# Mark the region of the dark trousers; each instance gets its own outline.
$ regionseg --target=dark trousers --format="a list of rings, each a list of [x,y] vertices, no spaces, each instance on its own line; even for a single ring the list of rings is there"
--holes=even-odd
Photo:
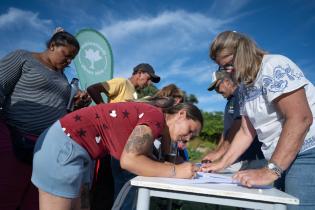
[[[8,128],[4,122],[0,119],[0,162],[2,169],[0,175],[0,209],[11,210],[39,210],[38,202],[38,193],[37,189],[31,182],[32,166],[28,164],[22,162],[17,159],[13,150],[11,136]]]
[[[91,210],[110,210],[112,207],[114,200],[114,183],[112,174],[111,169],[111,157],[110,155],[106,155],[106,156],[100,159],[100,163],[98,171],[98,173],[94,175],[94,182],[91,190],[90,197],[90,202]]]
[[[249,161],[253,160],[257,160],[264,159],[264,156],[261,150],[262,143],[258,140],[257,136],[256,136],[249,148],[240,156],[239,161],[247,160]]]

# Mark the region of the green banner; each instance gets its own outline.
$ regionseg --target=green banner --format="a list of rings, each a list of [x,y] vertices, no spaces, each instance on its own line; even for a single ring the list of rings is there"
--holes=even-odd
[[[111,48],[109,43],[103,35],[97,31],[92,29],[82,29],[75,35],[80,44],[80,50],[74,61],[75,66],[77,74],[79,78],[81,88],[85,89],[89,86],[95,83],[102,82],[111,79],[113,76],[113,57]]]

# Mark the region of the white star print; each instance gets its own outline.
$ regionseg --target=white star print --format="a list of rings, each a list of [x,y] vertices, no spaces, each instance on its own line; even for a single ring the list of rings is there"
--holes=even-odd
[[[118,117],[117,116],[116,110],[112,110],[110,114],[110,116],[116,118],[114,117]]]

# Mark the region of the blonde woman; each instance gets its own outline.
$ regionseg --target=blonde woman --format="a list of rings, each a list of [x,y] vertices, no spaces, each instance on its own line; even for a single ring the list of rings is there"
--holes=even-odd
[[[289,206],[288,209],[315,209],[315,201],[314,197],[315,187],[315,175],[313,171],[315,164],[315,126],[313,122],[315,110],[315,89],[312,83],[307,80],[299,67],[287,57],[280,55],[268,54],[257,46],[254,41],[243,34],[230,31],[226,31],[219,34],[212,43],[210,49],[210,56],[221,68],[232,72],[238,82],[242,84],[241,108],[242,120],[240,129],[237,133],[228,151],[219,162],[209,164],[202,169],[206,171],[217,171],[228,166],[236,160],[246,149],[251,143],[257,133],[259,140],[263,143],[262,150],[265,156],[269,161],[265,168],[240,171],[233,177],[244,185],[250,187],[254,185],[267,185],[277,180],[282,176],[285,176],[285,192],[300,198],[300,206]]]

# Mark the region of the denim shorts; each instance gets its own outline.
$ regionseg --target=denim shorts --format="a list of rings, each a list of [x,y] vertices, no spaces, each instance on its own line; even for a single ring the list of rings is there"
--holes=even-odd
[[[59,120],[51,126],[51,127],[41,134],[36,143],[34,151],[32,179],[33,184],[41,190],[54,195],[67,198],[74,198],[79,197],[81,187],[83,183],[91,183],[93,172],[93,163],[87,151],[64,133],[62,129]]]
[[[314,170],[315,166],[315,148],[312,148],[297,155],[296,159],[293,162],[291,166],[287,169],[285,177],[285,192],[296,197],[300,199],[300,205],[288,205],[288,210],[315,210],[315,174]]]

